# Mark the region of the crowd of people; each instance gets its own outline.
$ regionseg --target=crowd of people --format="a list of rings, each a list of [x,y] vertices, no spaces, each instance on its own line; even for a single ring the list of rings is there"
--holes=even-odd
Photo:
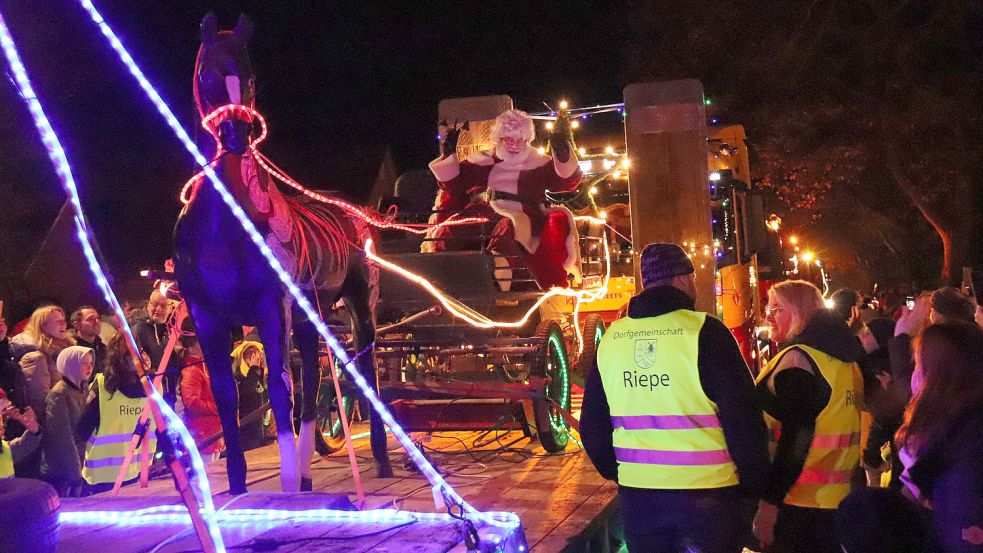
[[[581,424],[584,448],[601,476],[617,481],[630,551],[740,552],[745,546],[770,553],[983,552],[983,307],[954,287],[914,296],[908,304],[883,297],[874,302],[853,290],[839,290],[827,298],[809,281],[785,281],[770,287],[765,315],[777,352],[759,370],[750,370],[733,336],[720,320],[695,310],[695,269],[683,249],[673,244],[650,244],[640,255],[642,290],[628,302],[627,316],[612,323],[588,365]],[[139,452],[121,476],[122,463],[147,400],[119,323],[90,306],[80,306],[68,317],[59,305],[39,306],[15,334],[0,317],[0,475],[44,479],[62,496],[79,496],[109,490],[118,479],[134,482],[147,455],[156,449],[155,430],[150,422]],[[191,326],[174,327],[173,303],[155,289],[146,304],[128,314],[145,366],[161,376],[163,396],[183,418],[206,458],[218,458],[225,449],[208,370]],[[239,384],[240,419],[265,404],[265,360],[260,342],[239,340],[228,363]],[[273,435],[262,416],[239,429],[244,449],[259,447]]]
[[[736,343],[719,320],[695,311],[695,269],[683,250],[674,244],[651,244],[644,249],[640,258],[643,289],[629,301],[627,316],[611,324],[600,344],[587,377],[581,422],[583,445],[600,475],[618,482],[628,548],[632,552],[740,552],[743,548],[774,553],[983,552],[983,309],[956,288],[945,288],[915,296],[910,303],[866,300],[854,290],[838,290],[827,301],[813,283],[787,280],[769,288],[766,316],[777,351],[760,370],[750,371]],[[639,386],[640,378],[660,386]]]
[[[151,418],[144,416],[147,395],[116,317],[104,316],[93,306],[80,306],[67,317],[65,309],[56,305],[41,305],[13,331],[0,316],[0,476],[42,479],[51,484],[62,497],[76,497],[111,490],[121,473],[124,485],[136,481],[143,466],[155,471],[156,429]],[[144,306],[128,309],[127,316],[144,363],[152,375],[159,375],[161,394],[184,421],[206,460],[218,458],[225,449],[216,404],[210,388],[209,372],[190,324],[175,330],[173,313],[177,305],[155,289]],[[241,339],[228,365],[235,369],[240,395],[240,417],[244,417],[266,403],[262,344]],[[244,450],[264,445],[273,434],[266,429],[268,417],[252,417],[257,420],[243,429]],[[142,417],[143,437],[124,472],[123,462]]]

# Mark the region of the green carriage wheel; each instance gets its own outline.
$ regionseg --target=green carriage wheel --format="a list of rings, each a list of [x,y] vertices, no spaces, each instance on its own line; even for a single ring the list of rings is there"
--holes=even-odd
[[[602,337],[605,331],[605,324],[601,316],[595,313],[586,316],[583,323],[583,330],[582,335],[583,345],[583,349],[577,360],[576,369],[573,373],[572,377],[572,381],[582,387],[584,387],[586,382],[588,366],[589,362],[594,358]]]
[[[570,389],[569,363],[564,336],[561,328],[556,321],[543,321],[538,326],[536,336],[544,340],[545,351],[530,369],[530,376],[547,377],[550,381],[546,388],[546,399],[533,399],[533,410],[538,437],[543,448],[549,453],[564,451],[569,439],[569,426],[555,405],[569,411],[571,402]]]

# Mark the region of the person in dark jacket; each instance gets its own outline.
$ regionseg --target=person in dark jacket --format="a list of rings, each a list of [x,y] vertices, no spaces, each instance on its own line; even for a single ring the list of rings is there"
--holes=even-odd
[[[856,362],[863,354],[861,344],[838,315],[824,308],[823,296],[813,284],[803,281],[785,281],[771,288],[766,312],[773,331],[772,338],[780,344],[780,351],[759,374],[757,380],[758,397],[770,421],[773,436],[777,437],[771,468],[754,523],[754,533],[769,552],[831,553],[840,551],[835,522],[835,514],[839,501],[849,493],[851,476],[859,465],[860,407],[863,395],[863,380]]]
[[[14,464],[23,460],[39,449],[41,442],[40,427],[32,408],[28,407],[22,412],[10,403],[4,392],[0,389],[0,436],[8,435],[7,426],[10,422],[15,422],[24,430],[18,435],[9,439],[0,439],[0,479],[11,477],[15,476]]]
[[[72,327],[70,332],[77,345],[93,349],[95,359],[93,375],[103,372],[106,355],[106,346],[103,342],[100,333],[102,329],[99,312],[93,306],[81,306],[71,314],[70,321]]]
[[[931,527],[916,505],[901,495],[896,489],[861,487],[855,490],[841,502],[837,510],[837,527],[844,553],[931,553],[935,551]]]
[[[738,552],[747,529],[741,527],[741,496],[757,499],[762,491],[768,465],[766,428],[755,400],[751,375],[733,336],[720,320],[695,311],[695,270],[683,250],[675,244],[653,244],[646,247],[641,256],[644,289],[629,301],[627,317],[611,324],[588,368],[580,428],[585,450],[601,476],[618,482],[628,548],[632,551],[680,551],[689,546],[702,552]]]
[[[148,319],[137,322],[133,327],[133,331],[137,344],[143,352],[148,353],[153,371],[158,370],[170,336],[170,328],[167,322],[170,312],[170,301],[156,289],[151,293],[147,308]],[[176,403],[181,374],[181,348],[178,342],[166,365],[162,396],[168,404],[174,407]]]
[[[42,443],[41,477],[56,489],[60,497],[74,497],[80,495],[84,483],[81,472],[84,453],[84,442],[76,437],[75,430],[83,412],[87,394],[87,382],[93,370],[94,357],[91,349],[79,346],[69,346],[60,353],[57,360],[57,369],[64,377],[52,387],[46,400],[46,413]]]
[[[231,352],[238,393],[238,411],[240,422],[239,433],[243,451],[259,448],[264,442],[263,415],[250,422],[242,423],[243,420],[266,403],[265,377],[266,373],[265,360],[262,343],[253,341],[243,341]]]
[[[5,320],[0,316],[0,390],[3,390],[4,396],[15,408],[22,410],[28,407],[27,384],[25,377],[19,366],[12,358],[10,350],[10,344],[7,334],[8,327]],[[4,432],[0,434],[0,439],[12,440],[24,433],[24,427],[16,418],[9,418]]]
[[[898,457],[894,441],[894,436],[901,424],[904,410],[910,397],[910,383],[906,381],[896,381],[893,376],[890,359],[889,346],[893,338],[895,322],[887,318],[876,318],[866,323],[870,333],[876,341],[878,349],[867,353],[860,359],[859,364],[864,380],[864,409],[870,413],[872,421],[866,446],[862,454],[863,465],[867,474],[868,486],[881,487],[881,474],[884,461],[882,450],[886,444],[889,450],[891,475],[888,486],[896,490],[900,488],[900,474],[903,468]]]
[[[957,321],[933,325],[925,329],[916,341],[915,354],[917,372],[924,374],[922,387],[916,386],[914,398],[906,410],[903,424],[896,437],[906,468],[902,480],[911,496],[930,509],[936,537],[942,550],[948,553],[983,553],[983,329],[972,323]]]

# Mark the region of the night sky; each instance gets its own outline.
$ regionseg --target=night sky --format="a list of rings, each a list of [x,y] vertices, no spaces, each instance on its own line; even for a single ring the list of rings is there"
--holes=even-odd
[[[356,201],[364,200],[387,149],[398,173],[421,168],[438,153],[434,133],[440,99],[508,93],[519,108],[537,112],[565,97],[574,107],[619,102],[626,84],[697,77],[713,102],[707,114],[747,126],[753,184],[793,231],[812,241],[842,285],[863,286],[876,282],[937,283],[943,254],[938,229],[945,227],[959,246],[975,242],[983,221],[970,207],[982,199],[979,98],[983,97],[979,3],[960,1],[956,9],[918,0],[883,14],[867,3],[757,2],[662,0],[543,3],[216,1],[192,0],[144,1],[96,0],[96,4],[187,129],[202,137],[192,96],[192,75],[203,15],[215,11],[221,28],[232,28],[241,12],[251,17],[256,31],[249,47],[257,75],[257,106],[268,122],[270,134],[261,150],[309,188],[336,189]],[[112,273],[125,280],[169,257],[180,188],[197,168],[75,0],[0,0],[0,7],[18,43],[35,86],[75,168],[85,208]],[[29,297],[22,278],[65,198],[24,106],[11,83],[2,82],[0,96],[0,298]],[[933,212],[942,227],[934,228],[925,214]],[[960,263],[980,258],[963,252]],[[577,133],[590,134],[593,120]]]
[[[367,193],[385,148],[390,147],[398,172],[422,167],[436,155],[435,130],[437,104],[442,98],[509,93],[519,107],[535,111],[563,96],[580,105],[621,101],[621,54],[624,32],[618,3],[567,2],[560,6],[453,3],[400,7],[381,2],[100,2],[95,3],[188,130],[197,126],[191,86],[201,18],[214,10],[221,28],[232,28],[241,12],[252,18],[256,30],[249,47],[257,74],[257,106],[269,122],[270,134],[262,149],[292,175],[313,188],[337,189],[356,199]],[[170,253],[171,231],[180,207],[177,197],[181,185],[194,171],[192,160],[121,65],[96,28],[74,0],[2,0],[1,6],[36,88],[74,166],[83,201],[111,270],[126,272],[160,264]],[[8,82],[0,87],[4,155],[0,170],[4,195],[28,188],[35,192],[26,205],[12,206],[4,220],[8,270],[32,254],[63,201],[63,193],[45,157],[26,111]]]

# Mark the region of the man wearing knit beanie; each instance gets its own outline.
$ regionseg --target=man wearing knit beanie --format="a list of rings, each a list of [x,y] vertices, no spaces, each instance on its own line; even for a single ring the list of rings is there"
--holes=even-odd
[[[627,317],[613,322],[603,337],[594,359],[588,359],[588,371],[581,421],[581,433],[585,449],[599,474],[618,483],[628,548],[632,551],[677,551],[691,549],[707,553],[740,552],[742,538],[749,533],[750,523],[741,519],[741,501],[755,501],[763,488],[769,466],[766,429],[755,399],[752,378],[734,338],[719,319],[695,310],[696,282],[693,264],[680,246],[669,243],[653,243],[643,249],[639,262],[643,289],[629,301]]]

